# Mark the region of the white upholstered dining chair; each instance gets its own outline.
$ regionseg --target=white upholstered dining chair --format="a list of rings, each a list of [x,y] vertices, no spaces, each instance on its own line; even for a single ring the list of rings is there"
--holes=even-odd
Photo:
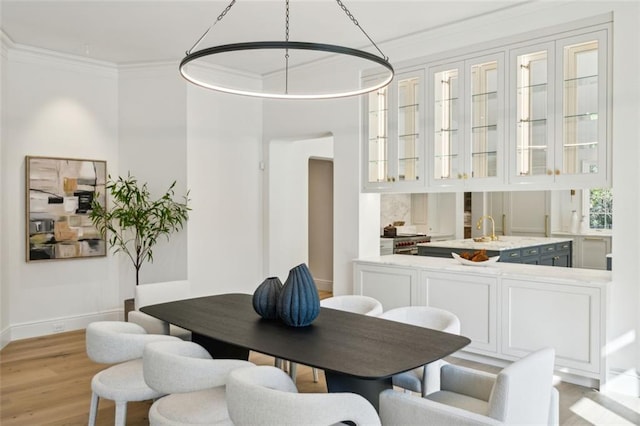
[[[392,309],[381,314],[379,317],[386,319],[454,334],[460,334],[460,321],[456,315],[448,311],[438,308],[422,306],[410,306]],[[415,392],[419,393],[424,396],[440,389],[440,368],[447,363],[441,359],[424,366],[402,373],[393,376],[393,385]]]
[[[141,307],[173,301],[186,299],[191,297],[191,292],[190,283],[185,280],[180,281],[173,281],[144,284],[137,285],[135,289],[135,310],[128,313],[128,321],[141,325],[149,334],[163,334],[175,336],[185,340],[191,340],[191,332],[182,328],[153,317],[144,313],[139,310]]]
[[[143,360],[144,379],[150,387],[158,392],[167,395],[154,402],[149,411],[149,419],[151,426],[232,425],[228,415],[225,388],[229,371],[255,365],[248,361],[225,359],[213,359],[205,349],[196,343],[178,340],[179,341],[149,343],[144,349]]]
[[[559,394],[552,384],[555,352],[552,348],[545,348],[532,353],[508,366],[496,375],[450,364],[443,366],[441,370],[441,390],[430,394],[423,398],[408,393],[386,390],[380,394],[380,414],[383,424],[396,425],[428,424],[441,425],[557,425],[559,421]]]
[[[115,426],[126,425],[127,401],[144,401],[159,398],[163,394],[151,388],[144,381],[142,358],[145,345],[150,342],[172,340],[177,341],[181,340],[173,336],[147,334],[143,328],[137,324],[118,321],[102,321],[90,323],[86,328],[86,351],[89,358],[94,362],[108,364],[116,364],[105,369],[94,375],[91,382],[92,392],[88,425],[95,425],[99,400],[101,398],[113,400],[116,406]]]
[[[279,426],[296,425],[333,425],[345,421],[349,421],[356,425],[380,425],[380,420],[374,407],[362,396],[352,393],[298,393],[295,383],[285,372],[273,366],[257,366],[230,371],[227,386],[227,402],[230,418],[235,426],[275,425]]]

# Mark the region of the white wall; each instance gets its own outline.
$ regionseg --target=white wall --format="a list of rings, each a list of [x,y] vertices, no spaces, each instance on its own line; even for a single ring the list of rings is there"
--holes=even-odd
[[[124,177],[129,172],[141,182],[147,182],[152,196],[159,197],[168,189],[172,182],[176,180],[175,199],[181,200],[187,191],[187,91],[186,84],[177,71],[177,64],[172,63],[163,65],[125,67],[120,69],[118,101],[119,111],[119,174]],[[153,251],[154,263],[145,263],[140,270],[140,283],[187,279],[187,237],[188,221],[185,229],[170,235],[170,239],[161,238]],[[135,270],[131,262],[123,256],[117,255],[121,264],[120,273],[123,297],[132,297],[135,284]]]
[[[290,269],[302,263],[309,265],[308,234],[308,201],[309,157],[333,158],[333,140],[330,136],[323,138],[289,141],[272,141],[269,145],[269,161],[267,171],[269,175],[268,188],[268,251],[269,256],[267,272],[268,276],[277,276],[284,283],[287,278]]]
[[[253,292],[265,277],[263,263],[263,199],[262,188],[263,182],[261,138],[262,126],[262,101],[256,99],[217,93],[189,85],[187,93],[187,180],[193,209],[190,215],[188,233],[188,277],[192,284],[192,290],[198,294],[213,294],[229,292]]]
[[[4,245],[0,238],[0,348],[4,347],[10,340],[10,322],[9,309],[10,305],[9,292],[9,286],[4,284],[6,281],[4,275],[5,272],[3,258],[3,247]],[[0,141],[5,141],[4,96],[6,85],[6,81],[7,55],[8,55],[7,46],[8,42],[3,35],[5,33],[0,33]],[[3,197],[0,196],[0,235],[7,225],[4,222],[4,210]],[[2,164],[4,145],[0,142],[0,164]],[[3,188],[3,174],[0,170],[0,188]],[[0,15],[2,7],[0,3]]]
[[[9,61],[4,71],[10,84],[3,87],[4,115],[2,146],[2,231],[0,235],[3,271],[3,296],[9,295],[9,321],[12,339],[35,335],[52,333],[54,322],[66,329],[82,327],[88,320],[115,316],[122,303],[119,295],[117,265],[112,257],[25,263],[25,155],[83,158],[106,160],[109,171],[118,169],[117,118],[117,71],[109,65],[52,56],[42,52],[16,48],[9,51]]]

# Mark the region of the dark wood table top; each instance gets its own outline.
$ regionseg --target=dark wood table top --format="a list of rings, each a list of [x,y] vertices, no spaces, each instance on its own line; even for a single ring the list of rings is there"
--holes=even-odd
[[[421,366],[449,355],[469,344],[470,338],[378,318],[321,307],[320,314],[312,324],[306,327],[290,327],[279,321],[262,319],[252,308],[252,294],[222,294],[153,305],[140,308],[143,312],[201,335],[286,360],[363,379],[380,379]]]

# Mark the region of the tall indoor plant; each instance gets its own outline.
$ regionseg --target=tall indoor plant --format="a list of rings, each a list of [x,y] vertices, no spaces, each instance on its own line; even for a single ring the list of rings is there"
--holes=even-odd
[[[139,285],[139,271],[145,261],[153,262],[153,249],[159,238],[165,236],[168,240],[170,234],[183,228],[184,224],[188,218],[188,190],[182,201],[174,201],[176,180],[172,183],[167,191],[160,198],[153,200],[146,184],[139,184],[136,178],[128,174],[126,178],[120,177],[116,180],[108,179],[106,189],[111,196],[111,204],[108,208],[102,205],[94,199],[89,217],[98,230],[105,236],[109,231],[108,243],[111,248],[115,248],[114,252],[124,252],[132,262],[136,272],[136,285]]]

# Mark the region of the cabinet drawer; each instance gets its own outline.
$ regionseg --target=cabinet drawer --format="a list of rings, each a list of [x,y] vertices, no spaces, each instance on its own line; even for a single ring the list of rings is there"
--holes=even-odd
[[[530,247],[521,250],[522,254],[522,257],[534,256],[538,256],[540,254],[540,250],[539,247]]]
[[[502,251],[500,255],[500,261],[503,262],[507,262],[520,263],[521,261],[521,250],[517,249],[513,250],[510,250]]]
[[[563,251],[570,250],[572,244],[570,243],[572,242],[565,242],[557,244],[556,249],[559,251]]]
[[[545,254],[554,253],[556,250],[556,245],[554,244],[550,245],[541,246],[541,254]]]

